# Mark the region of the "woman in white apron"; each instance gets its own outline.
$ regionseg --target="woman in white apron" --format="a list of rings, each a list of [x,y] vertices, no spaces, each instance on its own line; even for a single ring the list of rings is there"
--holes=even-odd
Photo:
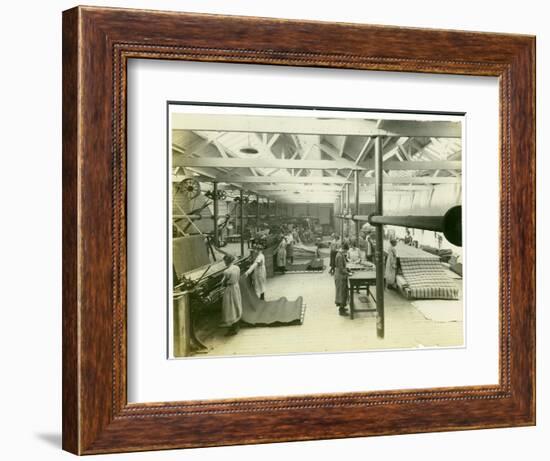
[[[234,335],[238,333],[239,329],[239,321],[242,316],[242,302],[241,293],[239,285],[240,273],[240,268],[233,264],[234,257],[230,255],[225,255],[223,259],[226,265],[223,276],[222,283],[225,288],[222,301],[222,326],[229,327],[227,335]]]
[[[375,254],[374,247],[374,243],[372,239],[372,237],[370,233],[368,233],[365,240],[366,244],[366,257],[367,261],[372,262],[374,262],[374,252]]]
[[[286,250],[287,246],[287,242],[285,237],[283,237],[277,248],[276,260],[278,272],[279,271],[284,273],[286,270],[287,253]]]
[[[292,232],[288,232],[288,233],[285,238],[287,243],[286,248],[286,259],[291,263],[289,264],[293,264],[294,260],[294,240]]]
[[[391,246],[389,247],[386,261],[385,274],[385,279],[386,287],[391,288],[396,288],[397,262],[397,249],[396,251],[397,240],[391,238],[390,242]]]
[[[252,275],[252,281],[255,292],[258,297],[262,300],[264,300],[266,281],[267,277],[265,263],[265,257],[260,247],[256,247],[254,250],[254,260],[252,264],[246,272],[246,276]]]
[[[361,261],[361,252],[354,241],[351,241],[351,246],[348,252],[348,260],[350,263],[359,264]]]

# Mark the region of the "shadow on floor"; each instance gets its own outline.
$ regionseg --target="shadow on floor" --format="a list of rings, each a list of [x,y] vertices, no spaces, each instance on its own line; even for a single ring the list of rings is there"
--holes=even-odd
[[[61,433],[37,433],[36,437],[46,443],[57,448],[61,449],[62,443],[62,437]]]

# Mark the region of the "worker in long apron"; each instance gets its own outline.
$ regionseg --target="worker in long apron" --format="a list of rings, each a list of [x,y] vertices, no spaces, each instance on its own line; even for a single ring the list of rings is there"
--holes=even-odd
[[[365,240],[366,244],[366,260],[372,263],[374,262],[374,253],[375,255],[374,246],[374,242],[373,242],[371,233],[369,231],[366,236]]]
[[[287,239],[283,236],[277,248],[276,253],[276,260],[277,270],[283,273],[286,273],[287,254],[286,250],[287,246]]]
[[[292,265],[294,262],[294,240],[292,231],[289,231],[285,237],[287,245],[286,248],[286,258]]]
[[[227,242],[226,243],[226,238],[224,238],[224,233],[226,233],[226,228],[228,225],[231,217],[230,214],[226,214],[226,215],[219,218],[218,218],[217,222],[218,240],[218,246],[221,247],[225,246]]]
[[[392,238],[390,241],[390,246],[388,249],[388,254],[386,259],[385,272],[385,280],[386,288],[396,289],[397,287],[396,283],[397,267],[397,258],[398,258],[396,246],[397,246],[397,240]]]
[[[246,276],[253,275],[251,277],[254,290],[259,299],[264,300],[265,298],[265,290],[267,278],[266,268],[265,263],[265,257],[262,251],[261,246],[255,246],[253,250],[253,262],[246,272],[245,271]]]
[[[232,255],[226,254],[223,259],[226,266],[223,275],[222,284],[225,288],[222,300],[222,326],[229,328],[226,334],[228,336],[237,334],[239,330],[239,322],[242,316],[242,298],[239,284],[240,276],[240,268],[233,264],[234,258]]]
[[[343,243],[340,249],[335,256],[334,278],[335,284],[335,303],[338,308],[339,314],[344,316],[349,314],[346,307],[348,300],[348,279],[350,274],[346,264],[347,254],[349,247],[347,243]]]
[[[330,274],[333,275],[335,271],[335,258],[337,254],[339,247],[340,242],[339,241],[339,236],[333,233],[332,238],[329,245],[330,253]]]

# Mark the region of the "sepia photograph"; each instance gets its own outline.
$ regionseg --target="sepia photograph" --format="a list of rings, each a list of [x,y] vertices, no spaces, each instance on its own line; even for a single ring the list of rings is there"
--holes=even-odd
[[[175,359],[197,357],[249,356],[465,347],[462,228],[464,113],[418,113],[360,109],[263,106],[169,102],[167,111],[168,239],[168,356]]]
[[[62,396],[62,431],[40,420],[43,411],[35,411],[32,436],[79,455],[205,448],[208,454],[241,444],[266,445],[276,461],[287,442],[303,442],[306,452],[314,441],[355,438],[349,447],[356,452],[358,438],[408,434],[401,439],[379,439],[378,450],[383,458],[403,440],[397,454],[410,453],[423,433],[436,432],[443,450],[461,459],[469,455],[450,448],[445,432],[500,428],[501,432],[537,424],[537,347],[537,259],[545,259],[537,245],[536,184],[537,37],[505,24],[453,29],[425,12],[416,17],[400,7],[372,25],[372,14],[346,16],[341,5],[332,16],[315,18],[318,8],[280,15],[242,8],[221,14],[78,5],[62,13],[62,123],[47,129],[55,153],[62,147],[62,162],[41,159],[54,170],[34,169],[50,180],[56,176],[63,188],[55,187],[53,216],[62,249],[42,244],[33,227],[21,245],[11,245],[27,276],[29,258],[21,257],[21,249],[48,246],[63,276],[55,275],[56,334],[62,349]],[[13,191],[42,191],[13,175]],[[15,120],[27,120],[28,105],[18,102]],[[28,135],[29,122],[22,125],[13,152]],[[483,445],[498,446],[491,433],[477,436]],[[51,391],[26,392],[49,404]],[[38,341],[21,341],[18,327],[10,344],[34,344]],[[7,354],[19,361],[30,353]],[[54,21],[59,43],[59,10]],[[23,318],[13,325],[33,325]]]

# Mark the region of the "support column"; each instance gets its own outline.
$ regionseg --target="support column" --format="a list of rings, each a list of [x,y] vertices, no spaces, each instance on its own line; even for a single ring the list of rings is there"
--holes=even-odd
[[[332,221],[331,223],[333,227],[333,232],[335,233],[336,231],[337,219],[340,207],[339,198],[340,197],[336,197],[333,206]]]
[[[353,214],[360,215],[360,203],[359,194],[360,190],[359,177],[359,170],[354,170],[354,181],[355,203],[355,213]],[[355,237],[358,247],[359,245],[359,239],[360,225],[361,225],[359,221],[355,221]]]
[[[244,255],[244,205],[243,201],[244,199],[243,194],[243,190],[240,190],[240,205],[239,209],[240,213],[240,252],[242,258]]]
[[[256,230],[260,229],[259,228],[260,216],[260,199],[259,195],[256,195]]]
[[[347,184],[345,185],[346,191],[346,202],[345,215],[348,216],[351,214],[351,193],[350,195],[351,184]],[[346,234],[349,238],[349,235],[351,224],[350,220],[346,217]]]
[[[343,238],[344,234],[344,229],[345,201],[345,190],[344,188],[341,192],[341,204],[340,217],[341,215],[340,224],[340,235],[341,239]]]
[[[383,225],[380,224],[376,226],[376,247],[375,251],[376,271],[376,282],[377,336],[384,339],[385,328],[384,309],[384,276],[385,272],[384,268],[383,235]],[[383,215],[383,169],[382,171],[383,158],[381,144],[381,136],[375,137],[375,214],[380,216]]]
[[[213,182],[213,218],[214,224],[213,229],[214,237],[213,242],[214,240],[214,246],[219,247],[218,224],[218,217],[219,213],[218,208],[218,186],[217,182]]]

